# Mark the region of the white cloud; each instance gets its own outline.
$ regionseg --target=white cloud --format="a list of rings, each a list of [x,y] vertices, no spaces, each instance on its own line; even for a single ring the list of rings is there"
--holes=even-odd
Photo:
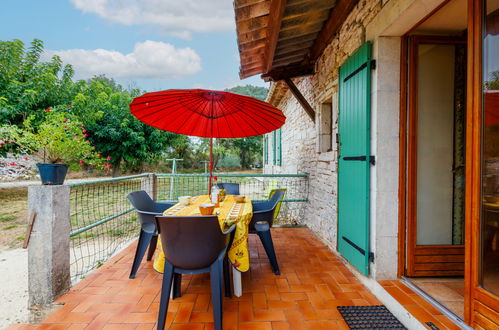
[[[159,25],[168,33],[184,38],[189,38],[191,32],[202,32],[225,31],[234,29],[234,15],[232,1],[226,0],[71,0],[74,6],[86,13],[93,13],[111,22],[126,25],[143,25],[148,24]]]
[[[136,44],[132,53],[126,54],[117,51],[102,49],[88,50],[80,49],[58,50],[60,51],[46,50],[44,54],[45,59],[50,58],[55,55],[59,55],[64,62],[73,65],[77,79],[86,79],[98,75],[104,74],[109,77],[116,78],[158,78],[162,79],[171,78],[178,78],[196,73],[201,70],[201,60],[198,54],[190,48],[183,48],[177,49],[173,45],[166,43],[147,40],[147,41]]]

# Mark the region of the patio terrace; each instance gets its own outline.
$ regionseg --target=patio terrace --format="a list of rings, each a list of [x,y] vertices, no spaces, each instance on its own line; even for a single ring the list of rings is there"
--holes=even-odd
[[[224,329],[349,329],[335,307],[345,305],[375,305],[380,303],[354,276],[339,259],[306,228],[274,228],[272,233],[281,271],[281,276],[274,275],[264,251],[256,235],[249,235],[251,266],[249,273],[243,274],[243,295],[238,298],[224,298]],[[89,275],[55,302],[63,305],[38,325],[12,325],[10,329],[155,329],[157,320],[162,275],[152,270],[152,262],[143,262],[135,279],[128,279],[135,248],[132,244]],[[182,277],[182,298],[177,298],[170,303],[167,320],[170,329],[213,329],[209,274]]]

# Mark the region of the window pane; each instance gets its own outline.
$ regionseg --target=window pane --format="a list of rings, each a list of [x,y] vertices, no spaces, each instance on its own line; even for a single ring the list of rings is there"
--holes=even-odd
[[[499,0],[486,0],[485,7],[483,50],[483,108],[482,159],[482,190],[483,202],[481,224],[481,286],[499,296]]]

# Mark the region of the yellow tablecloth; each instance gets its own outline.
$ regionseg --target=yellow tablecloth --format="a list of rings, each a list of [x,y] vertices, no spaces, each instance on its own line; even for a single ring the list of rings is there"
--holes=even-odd
[[[244,203],[236,203],[233,195],[227,195],[218,208],[215,208],[215,212],[219,212],[218,217],[222,231],[226,231],[232,224],[236,223],[235,236],[232,244],[228,252],[229,259],[235,268],[243,273],[249,270],[248,232],[248,226],[251,220],[253,211],[251,201],[247,196]],[[200,215],[199,204],[210,203],[210,199],[208,195],[201,196],[193,197],[189,206],[185,206],[176,204],[164,212],[164,215],[187,216],[191,216]],[[165,258],[161,244],[161,239],[158,239],[157,253],[155,258],[153,267],[157,271],[163,273]]]

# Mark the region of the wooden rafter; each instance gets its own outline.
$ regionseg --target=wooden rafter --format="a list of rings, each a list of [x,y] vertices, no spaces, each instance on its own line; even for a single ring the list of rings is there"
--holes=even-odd
[[[244,7],[252,5],[266,1],[267,0],[237,0],[235,1],[234,2],[234,7],[235,9],[239,9]]]
[[[315,112],[308,102],[290,78],[285,78],[284,81],[294,96],[301,105],[312,121],[315,123]]]
[[[241,79],[247,78],[260,73],[263,71],[263,66],[261,66],[250,70],[246,70],[241,68],[240,72],[239,74]]]
[[[250,32],[264,28],[268,28],[268,23],[269,17],[267,16],[260,16],[250,20],[245,20],[239,23],[237,27],[237,31],[238,35]]]
[[[246,20],[253,19],[256,17],[267,15],[269,14],[270,6],[270,0],[266,0],[264,1],[256,2],[250,5],[238,8],[235,9],[236,18],[236,22],[240,22]]]
[[[248,43],[242,44],[239,45],[239,49],[241,53],[259,48],[265,49],[265,41],[263,40],[257,40]]]
[[[261,73],[264,80],[270,80],[274,81],[313,74],[314,66],[317,59],[322,53],[358,1],[357,0],[234,0],[234,7],[236,19],[238,44],[240,56],[240,77],[244,78]]]
[[[324,25],[314,43],[311,48],[307,59],[310,63],[314,63],[324,50],[343,23],[351,11],[355,6],[359,0],[337,0],[334,8],[331,13],[329,18]]]
[[[265,51],[266,56],[265,57],[264,72],[268,72],[272,66],[273,61],[278,39],[281,23],[286,5],[286,0],[271,0],[269,16],[268,27],[269,34]]]
[[[252,42],[256,40],[263,40],[267,39],[267,29],[260,29],[258,30],[257,30],[239,35],[238,36],[238,40],[241,45],[246,44],[244,43]]]
[[[310,75],[314,74],[313,67],[309,65],[291,65],[286,67],[278,68],[274,69],[268,73],[262,74],[262,78],[266,81],[276,81],[283,80],[289,77],[296,77]]]

